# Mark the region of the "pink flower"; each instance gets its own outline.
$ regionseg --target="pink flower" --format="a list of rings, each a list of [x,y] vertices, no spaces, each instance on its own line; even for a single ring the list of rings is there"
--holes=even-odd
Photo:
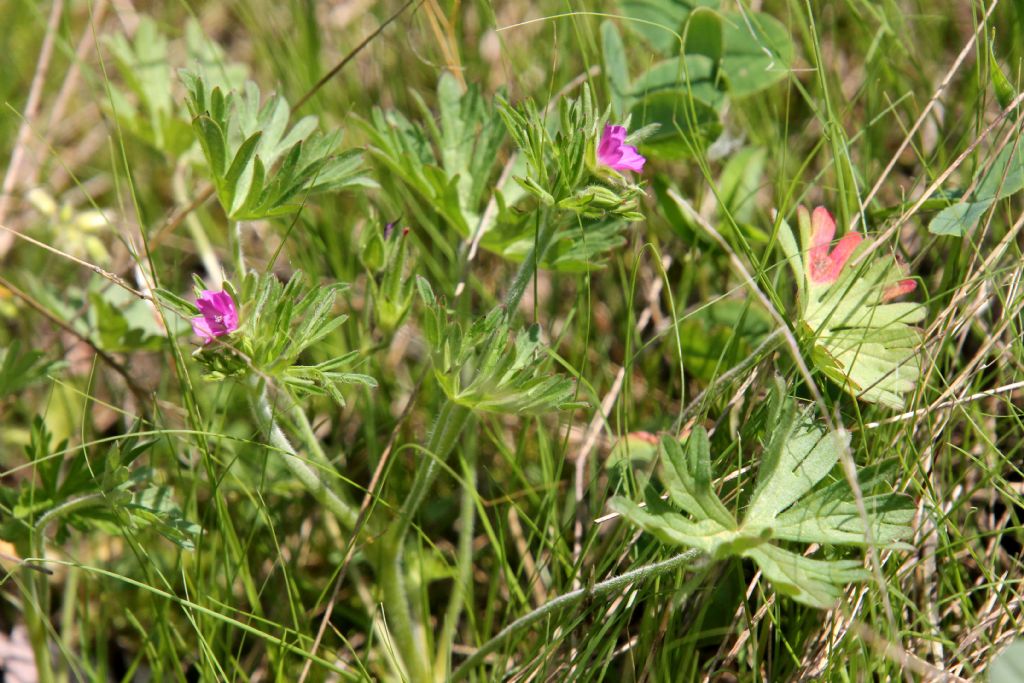
[[[235,303],[230,295],[226,291],[215,292],[208,290],[203,290],[197,298],[196,303],[200,311],[201,315],[191,319],[193,331],[202,339],[204,344],[208,344],[216,337],[224,336],[238,329],[238,315]]]
[[[842,269],[863,238],[860,234],[854,231],[845,235],[829,254],[829,248],[834,237],[836,228],[833,216],[823,207],[814,208],[811,220],[811,246],[809,250],[808,270],[811,284],[830,284],[836,281]],[[800,210],[807,214],[801,206]]]
[[[617,171],[628,170],[638,172],[642,171],[646,159],[638,153],[636,147],[624,144],[626,136],[626,128],[622,126],[610,125],[605,125],[602,137],[597,149],[597,158],[598,162]]]

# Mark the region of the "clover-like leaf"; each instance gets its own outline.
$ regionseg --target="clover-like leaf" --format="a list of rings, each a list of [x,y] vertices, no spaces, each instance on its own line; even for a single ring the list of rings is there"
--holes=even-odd
[[[667,543],[698,548],[715,559],[737,556],[753,559],[776,590],[806,605],[829,608],[847,583],[864,580],[869,576],[858,560],[824,560],[807,557],[779,543],[788,542],[839,545],[865,545],[869,540],[882,547],[899,547],[899,540],[909,535],[914,508],[909,498],[889,493],[876,494],[872,491],[885,485],[893,470],[891,462],[864,469],[859,482],[867,511],[867,528],[857,508],[848,482],[840,476],[833,476],[831,481],[821,484],[834,471],[841,452],[849,444],[849,434],[824,430],[813,416],[813,408],[799,409],[778,383],[765,422],[773,426],[767,438],[753,494],[744,507],[741,523],[713,488],[709,437],[702,426],[694,427],[684,448],[670,435],[660,441],[661,475],[671,506],[649,489],[645,508],[622,497],[612,499],[611,507],[633,523]]]
[[[734,97],[743,97],[760,91],[785,78],[792,66],[796,51],[788,30],[785,26],[768,14],[756,12],[730,12],[722,16],[724,49],[721,60],[721,68],[730,94]]]
[[[916,303],[893,303],[892,299],[915,290],[916,281],[906,278],[903,267],[890,255],[874,256],[853,268],[867,247],[859,233],[849,232],[829,251],[836,225],[827,210],[819,206],[811,217],[802,207],[798,211],[803,250],[799,248],[790,228],[783,221],[779,231],[779,242],[796,278],[800,320],[798,331],[811,348],[814,365],[825,375],[855,397],[895,408],[903,408],[903,396],[916,388],[920,368],[916,353],[921,341],[921,332],[913,325],[925,319],[926,308]]]

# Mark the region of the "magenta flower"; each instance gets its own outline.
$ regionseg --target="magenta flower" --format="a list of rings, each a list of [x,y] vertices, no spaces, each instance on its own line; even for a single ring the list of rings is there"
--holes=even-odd
[[[238,329],[238,313],[235,303],[230,295],[225,291],[215,292],[208,290],[203,290],[197,298],[196,303],[200,311],[201,315],[191,319],[193,331],[201,338],[204,344],[210,343],[214,338],[226,335]]]
[[[602,137],[597,149],[597,158],[598,162],[617,171],[628,170],[638,172],[642,171],[646,158],[639,154],[636,147],[624,144],[627,132],[625,126],[605,125]]]
[[[842,269],[863,238],[860,234],[854,231],[845,235],[830,253],[829,248],[834,237],[836,226],[833,218],[826,208],[820,206],[814,209],[811,220],[811,246],[809,252],[808,268],[810,281],[814,284],[830,284],[836,281]]]

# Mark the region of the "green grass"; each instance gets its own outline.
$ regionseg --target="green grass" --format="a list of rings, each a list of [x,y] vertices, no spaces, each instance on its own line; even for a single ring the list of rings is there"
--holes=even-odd
[[[411,191],[379,158],[367,153],[366,174],[380,184],[300,197],[301,210],[241,225],[245,267],[286,278],[299,269],[319,283],[350,282],[331,312],[349,319],[292,360],[308,366],[355,351],[345,371],[374,377],[377,387],[343,383],[344,406],[318,393],[292,400],[271,362],[243,377],[208,381],[187,323],[175,309],[125,295],[122,283],[149,295],[151,283],[192,302],[192,276],[217,262],[239,292],[233,225],[215,199],[189,207],[211,182],[175,75],[170,115],[182,119],[184,143],[174,152],[148,144],[132,126],[114,89],[139,102],[108,41],[138,26],[139,16],[125,3],[67,0],[41,69],[50,5],[18,0],[0,6],[0,160],[13,188],[0,223],[20,235],[0,257],[0,350],[28,364],[0,377],[0,512],[5,552],[30,561],[4,560],[3,631],[27,627],[43,680],[446,680],[455,673],[470,680],[984,680],[989,661],[1021,631],[1024,327],[1020,193],[1000,198],[962,238],[927,231],[938,208],[921,201],[936,190],[967,198],[1004,147],[1018,145],[1020,108],[1004,113],[991,80],[990,53],[1016,89],[1024,51],[1024,4],[965,2],[722,2],[724,9],[766,12],[783,24],[795,46],[795,60],[781,81],[722,108],[720,143],[674,160],[649,158],[640,213],[620,246],[603,250],[573,272],[542,268],[526,288],[507,337],[538,321],[543,343],[526,370],[573,379],[571,394],[522,413],[453,407],[438,378],[443,369],[428,332],[429,308],[413,286],[400,325],[383,323],[367,244],[385,223],[409,228],[409,261],[399,275],[424,278],[463,329],[504,302],[535,232],[515,258],[484,248],[469,258],[469,239],[446,222],[445,207]],[[716,489],[729,510],[739,510],[752,492],[769,428],[762,409],[777,375],[797,401],[852,433],[850,454],[859,471],[890,458],[898,463],[885,489],[906,494],[915,510],[906,547],[865,550],[825,545],[814,558],[863,560],[871,579],[848,585],[829,611],[798,604],[738,555],[718,560],[665,543],[608,512],[611,497],[640,500],[647,480],[660,491],[663,481],[644,439],[708,428]],[[608,105],[601,23],[622,13],[619,4],[425,1],[406,8],[294,114],[316,116],[323,130],[345,129],[342,149],[367,148],[374,106],[423,126],[438,120],[437,80],[452,65],[490,101],[500,92],[513,104],[579,98],[587,81],[600,111]],[[855,400],[817,369],[802,337],[796,358],[786,336],[800,333],[794,280],[779,246],[777,214],[796,228],[796,206],[828,206],[843,234],[851,224],[905,263],[919,286],[905,299],[926,305],[919,381],[902,411]],[[405,3],[139,3],[167,39],[170,66],[186,67],[185,25],[191,19],[224,51],[211,65],[243,64],[262,91],[296,102]],[[728,160],[753,147],[764,152],[745,203],[729,200]],[[633,76],[661,58],[623,19],[615,19]],[[123,496],[130,474],[161,490],[168,498],[145,513]],[[485,193],[496,184],[515,147],[507,137],[485,172]],[[348,521],[303,479],[302,462],[359,522]],[[46,216],[28,198],[35,187],[70,209]],[[92,210],[103,210],[109,222],[90,232],[75,222]],[[25,113],[32,80],[40,79],[40,107]],[[696,220],[669,197],[677,192],[704,220]],[[132,439],[149,445],[126,465]],[[543,216],[527,198],[519,208]]]

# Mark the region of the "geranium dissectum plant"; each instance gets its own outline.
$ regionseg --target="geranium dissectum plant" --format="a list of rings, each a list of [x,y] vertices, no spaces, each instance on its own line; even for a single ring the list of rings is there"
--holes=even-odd
[[[896,408],[903,407],[902,395],[915,390],[919,372],[919,364],[915,356],[921,338],[920,331],[912,325],[923,320],[926,310],[921,304],[906,302],[891,303],[892,299],[915,290],[917,282],[905,277],[905,268],[890,255],[877,256],[860,263],[856,257],[865,251],[868,244],[859,233],[852,230],[833,245],[836,229],[834,219],[824,207],[817,207],[812,214],[802,207],[797,210],[801,241],[807,248],[801,251],[789,226],[783,221],[779,234],[780,243],[797,279],[800,335],[811,344],[813,365],[853,395],[865,401],[881,403]]]

